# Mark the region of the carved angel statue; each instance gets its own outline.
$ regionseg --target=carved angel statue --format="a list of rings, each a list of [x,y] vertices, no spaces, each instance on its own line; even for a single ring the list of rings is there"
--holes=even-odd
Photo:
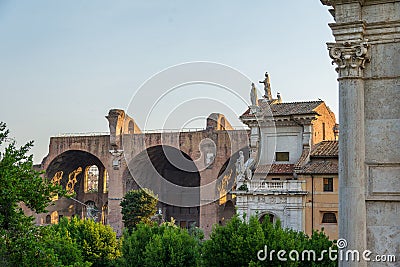
[[[251,105],[254,106],[258,105],[257,104],[257,90],[254,83],[252,83],[251,86],[252,86],[250,94]]]
[[[252,178],[252,172],[251,168],[252,168],[255,162],[256,161],[252,158],[250,158],[245,162],[244,166],[245,170],[245,176],[246,174],[245,178],[249,180]]]

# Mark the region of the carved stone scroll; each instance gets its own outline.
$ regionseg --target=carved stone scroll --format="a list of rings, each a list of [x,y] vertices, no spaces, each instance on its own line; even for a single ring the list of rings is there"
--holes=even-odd
[[[332,64],[336,64],[337,66],[336,70],[339,74],[339,78],[344,77],[362,77],[362,71],[365,67],[365,64],[370,61],[368,54],[368,48],[369,46],[367,41],[360,41],[358,42],[329,43],[327,44],[328,48],[330,57],[333,59]]]

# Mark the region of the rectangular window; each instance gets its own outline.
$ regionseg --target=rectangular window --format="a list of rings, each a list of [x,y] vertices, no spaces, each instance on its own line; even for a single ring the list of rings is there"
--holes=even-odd
[[[280,180],[280,178],[272,178],[272,180]]]
[[[324,213],[323,214],[322,223],[337,223],[337,221],[336,214],[332,212],[326,212]]]
[[[323,191],[326,192],[333,192],[333,178],[324,178],[323,181]]]
[[[278,161],[289,161],[289,152],[276,152],[276,156],[275,160]]]
[[[322,123],[322,139],[325,140],[326,138],[325,127],[325,123]]]

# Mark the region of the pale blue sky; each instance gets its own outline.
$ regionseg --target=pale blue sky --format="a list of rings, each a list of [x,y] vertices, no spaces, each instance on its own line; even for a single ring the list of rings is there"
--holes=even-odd
[[[333,21],[326,7],[317,0],[297,1],[291,0],[271,1],[53,1],[14,1],[0,0],[0,85],[1,91],[0,120],[5,121],[20,144],[29,140],[35,140],[34,156],[36,162],[40,162],[47,153],[50,136],[66,132],[101,132],[109,130],[105,117],[110,108],[121,108],[126,109],[133,94],[144,81],[156,73],[172,65],[193,61],[212,61],[232,66],[246,75],[256,83],[262,78],[265,71],[270,72],[274,96],[278,90],[285,101],[324,99],[337,115],[337,91],[336,74],[328,56],[325,43],[333,39],[328,23]],[[206,114],[225,110],[218,110],[218,105],[209,106],[200,103],[192,105]],[[146,114],[131,114],[139,123]],[[247,96],[250,87],[242,89],[241,94]],[[204,97],[210,97],[210,90],[204,90]],[[231,117],[232,124],[239,125],[238,121]],[[149,102],[153,97],[149,91]],[[239,113],[245,110],[234,110]]]

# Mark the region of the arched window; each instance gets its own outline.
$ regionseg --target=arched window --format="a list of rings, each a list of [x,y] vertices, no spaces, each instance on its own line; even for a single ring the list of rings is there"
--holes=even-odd
[[[274,217],[276,217],[272,214],[267,213],[265,214],[264,214],[260,217],[259,222],[261,223],[265,222],[263,221],[268,218],[269,220],[269,222],[274,223]]]
[[[97,192],[98,192],[99,172],[99,170],[97,166],[95,165],[93,165],[86,168],[85,179],[84,192],[90,193]]]
[[[324,213],[323,214],[322,223],[337,223],[337,219],[335,213],[331,212],[326,212]]]
[[[47,215],[45,221],[46,224],[51,224],[51,216],[49,215]]]

